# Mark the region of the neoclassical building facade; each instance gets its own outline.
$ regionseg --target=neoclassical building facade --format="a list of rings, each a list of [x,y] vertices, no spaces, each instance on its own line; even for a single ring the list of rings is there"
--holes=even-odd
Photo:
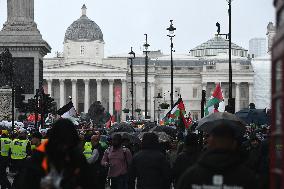
[[[123,121],[127,116],[120,111],[126,108],[131,109],[131,92],[130,69],[130,61],[126,55],[111,56],[106,58],[104,56],[104,45],[103,34],[98,25],[87,17],[85,4],[82,8],[82,16],[71,24],[67,29],[64,40],[64,51],[62,54],[58,53],[57,57],[44,59],[44,69],[43,73],[45,90],[55,99],[59,107],[63,106],[69,101],[67,96],[72,96],[72,100],[78,112],[87,112],[91,104],[95,101],[101,101],[106,110],[112,114],[121,115]],[[203,88],[207,91],[207,98],[210,98],[211,94],[214,89],[217,82],[221,82],[221,84],[226,104],[228,96],[228,41],[220,37],[215,36],[206,42],[191,50],[189,54],[184,55],[174,54],[174,99],[181,95],[184,101],[187,111],[191,112],[192,116],[196,119],[200,118],[200,108],[201,92]],[[170,57],[161,53],[160,51],[152,51],[149,53],[148,96],[148,114],[152,119],[160,117],[169,110],[159,111],[158,104],[165,101],[170,103]],[[253,85],[254,73],[251,65],[251,61],[248,57],[247,50],[237,45],[232,43],[233,95],[236,99],[236,109],[237,111],[248,106],[249,102],[254,102],[253,95]],[[145,82],[145,56],[142,54],[137,56],[133,61],[134,79],[134,108],[140,108],[144,116]],[[159,92],[162,96],[162,99],[155,99]]]

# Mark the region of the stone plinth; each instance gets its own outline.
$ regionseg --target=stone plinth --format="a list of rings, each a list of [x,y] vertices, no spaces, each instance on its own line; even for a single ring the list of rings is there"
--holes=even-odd
[[[12,101],[12,89],[10,88],[2,87],[4,88],[0,88],[0,121],[4,120],[11,119]]]
[[[51,48],[46,41],[43,40],[39,30],[38,31],[37,25],[34,21],[34,0],[7,0],[7,20],[4,24],[2,29],[0,32],[0,54],[5,48],[9,49],[14,59],[15,75],[15,84],[23,88],[26,94],[30,94],[30,97],[34,95],[36,90],[42,86],[43,76],[43,58],[46,54],[50,52]],[[3,85],[0,81],[0,86]]]

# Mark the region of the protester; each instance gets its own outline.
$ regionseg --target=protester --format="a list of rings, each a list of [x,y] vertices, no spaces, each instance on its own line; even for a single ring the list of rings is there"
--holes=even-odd
[[[135,182],[137,178],[137,189],[169,189],[171,184],[170,173],[170,163],[166,160],[166,156],[163,154],[159,148],[159,143],[157,134],[152,133],[144,133],[142,141],[142,150],[134,155],[132,163],[130,167],[129,176],[129,189],[135,189]]]
[[[177,182],[180,176],[184,173],[186,169],[192,166],[197,160],[199,158],[200,152],[198,144],[198,135],[194,133],[189,133],[186,137],[185,136],[184,143],[182,151],[177,157],[173,165],[173,175],[174,183],[178,183]]]
[[[93,168],[95,173],[94,178],[95,176],[96,183],[95,185],[97,189],[105,189],[107,174],[107,169],[103,166],[101,165],[101,161],[103,157],[104,153],[104,150],[100,143],[100,135],[97,133],[91,137],[92,153],[91,157],[88,160],[88,161],[91,165]]]
[[[128,177],[127,172],[128,174],[128,168],[132,160],[132,156],[130,150],[122,147],[122,138],[120,134],[115,134],[112,138],[112,146],[108,148],[105,152],[101,162],[102,165],[109,168],[108,175],[110,179],[111,183],[111,189],[128,189]]]
[[[10,189],[11,187],[11,185],[7,177],[6,168],[8,167],[9,163],[9,156],[10,150],[11,138],[10,140],[7,134],[9,132],[3,132],[2,130],[1,139],[1,146],[0,151],[1,149],[0,160],[0,184],[1,188],[7,189],[6,188]]]
[[[92,170],[88,164],[82,152],[82,146],[80,142],[78,134],[73,123],[66,119],[60,119],[54,123],[52,128],[49,133],[49,140],[41,144],[26,165],[25,170],[20,176],[21,185],[21,189],[69,189],[75,189],[79,188],[84,189],[90,189],[94,187],[94,179]]]
[[[208,143],[207,150],[202,156],[196,164],[188,169],[183,175],[180,179],[178,185],[177,189],[205,188],[204,187],[212,188],[215,187],[240,188],[249,189],[258,188],[258,187],[255,175],[251,170],[242,165],[240,155],[238,152],[238,142],[236,136],[235,130],[228,126],[228,122],[220,122],[219,120],[220,125],[216,126],[209,134],[209,138],[207,140]]]
[[[31,143],[31,150],[35,151],[34,150],[41,144],[42,137],[42,134],[39,132],[35,132],[32,134]]]

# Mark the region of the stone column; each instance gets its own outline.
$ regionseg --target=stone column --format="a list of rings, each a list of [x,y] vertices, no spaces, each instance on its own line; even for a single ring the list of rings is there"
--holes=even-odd
[[[74,108],[77,110],[77,79],[71,79],[72,85],[72,100]]]
[[[64,79],[60,79],[59,81],[60,85],[60,108],[64,106],[66,104],[65,99],[65,82],[64,84],[65,80]]]
[[[137,106],[138,104],[139,108],[141,108],[141,104],[140,106],[141,101],[142,91],[143,93],[141,83],[140,82],[136,82],[136,86],[135,84],[136,90],[134,91],[136,91],[135,95],[136,103],[136,108],[138,108]]]
[[[97,101],[103,102],[102,101],[102,80],[100,79],[98,79],[96,80],[97,84]]]
[[[90,80],[88,79],[84,79],[85,87],[85,91],[84,106],[84,112],[87,113],[89,108],[89,82]]]
[[[150,111],[151,121],[156,121],[154,120],[155,114],[154,116],[155,112],[155,103],[154,105],[155,101],[155,97],[154,99],[155,95],[155,83],[150,83],[150,100],[151,104],[150,107]]]
[[[206,90],[207,84],[208,83],[202,83],[202,90]]]
[[[47,86],[48,90],[47,93],[51,95],[49,96],[52,97],[53,96],[52,91],[52,79],[47,79]]]
[[[124,79],[121,80],[122,84],[122,96],[121,94],[122,98],[122,110],[126,108],[127,91],[127,81]],[[125,121],[126,116],[125,115],[122,111],[122,119],[120,120]]]
[[[109,84],[109,112],[112,116],[113,114],[113,99],[114,97],[113,92],[113,88],[114,80],[112,79],[110,79],[108,80]]]
[[[235,112],[239,111],[240,109],[240,83],[239,82],[235,82],[236,89],[235,104]]]
[[[254,103],[253,94],[253,86],[254,88],[253,83],[248,83],[249,89],[249,103]]]

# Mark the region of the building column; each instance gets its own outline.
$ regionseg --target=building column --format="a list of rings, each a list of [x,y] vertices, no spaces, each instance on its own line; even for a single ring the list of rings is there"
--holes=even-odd
[[[52,91],[52,79],[47,79],[47,86],[48,90],[47,93],[51,95],[49,96],[52,97],[53,96]]]
[[[103,102],[102,101],[102,80],[100,79],[98,79],[96,80],[97,84],[97,101]]]
[[[235,112],[239,111],[240,109],[240,83],[239,82],[235,82],[236,89],[235,104]]]
[[[122,110],[126,108],[127,91],[127,81],[124,79],[121,80],[122,86],[122,96],[121,94],[122,98]],[[126,115],[125,117],[125,113],[122,112],[122,119],[120,120],[125,121]]]
[[[84,112],[87,113],[88,113],[89,105],[89,81],[91,80],[87,79],[84,79],[85,87],[85,91],[84,106]]]
[[[253,86],[254,88],[253,83],[248,83],[249,87],[249,103],[254,103],[253,94]]]
[[[155,103],[154,105],[155,101],[155,83],[150,83],[150,100],[151,104],[150,107],[150,111],[151,121],[156,121],[154,120],[155,114],[154,116],[155,112]]]
[[[73,79],[71,80],[72,84],[72,100],[74,108],[77,110],[77,79]]]
[[[61,79],[59,80],[60,86],[60,108],[64,106],[66,104],[65,99],[65,82],[64,84],[65,80],[66,79]]]
[[[202,83],[202,90],[205,90],[206,92],[207,83]]]
[[[135,88],[136,86],[135,90],[136,88],[135,93],[136,91],[135,96],[136,103],[134,104],[136,104],[136,108],[141,108],[141,104],[140,106],[141,101],[141,97],[143,90],[142,92],[142,87],[140,82],[135,82]]]
[[[113,92],[113,88],[114,80],[112,79],[110,79],[108,80],[109,84],[109,112],[112,116],[114,112],[113,111],[113,99],[114,97]]]

